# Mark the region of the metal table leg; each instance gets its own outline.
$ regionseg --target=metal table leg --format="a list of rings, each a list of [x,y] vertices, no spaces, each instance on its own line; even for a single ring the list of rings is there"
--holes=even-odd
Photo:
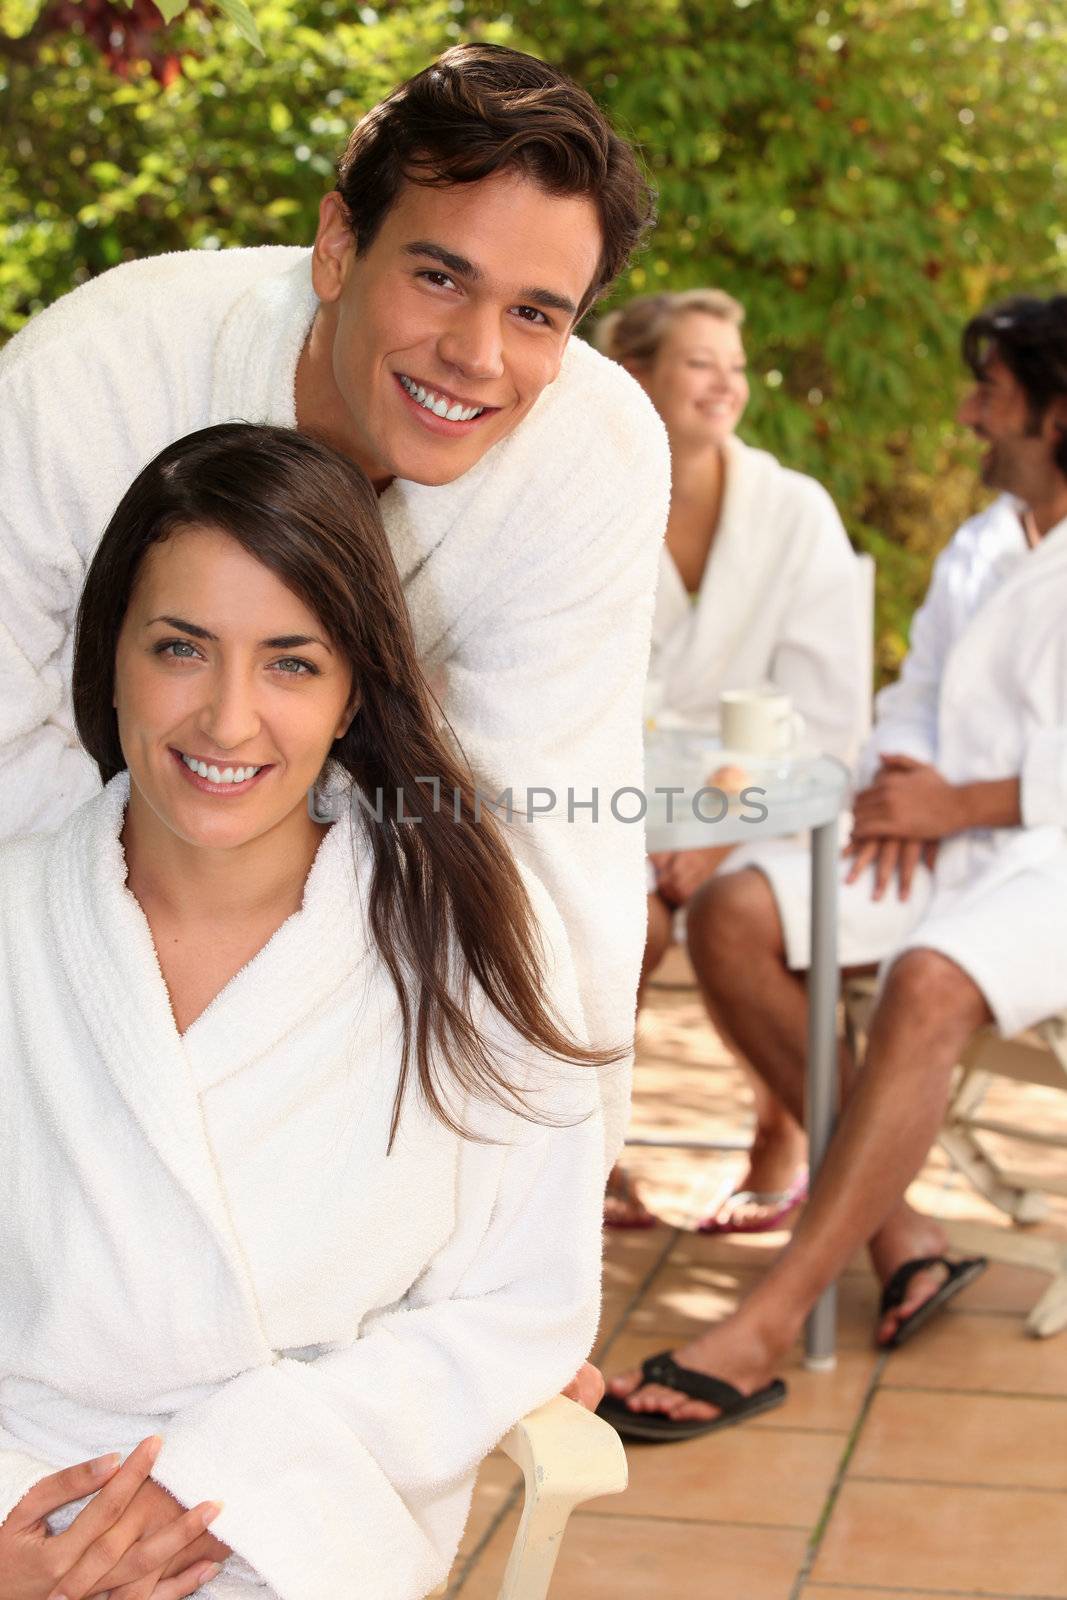
[[[833,1131],[838,1091],[836,1018],[839,984],[837,944],[837,907],[839,868],[836,818],[812,831],[811,958],[808,985],[809,1019],[807,1050],[806,1112],[810,1170],[813,1178],[821,1165]],[[815,1305],[805,1327],[805,1365],[811,1370],[830,1371],[836,1364],[836,1285],[830,1285]]]

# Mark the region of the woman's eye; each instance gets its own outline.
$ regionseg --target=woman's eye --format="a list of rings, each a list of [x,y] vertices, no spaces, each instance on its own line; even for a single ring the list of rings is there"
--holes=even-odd
[[[274,663],[274,668],[286,675],[318,675],[318,668],[308,661],[297,658],[284,658]]]
[[[173,640],[164,642],[156,647],[156,653],[160,655],[167,655],[174,659],[196,659],[199,653],[193,645],[187,640]]]

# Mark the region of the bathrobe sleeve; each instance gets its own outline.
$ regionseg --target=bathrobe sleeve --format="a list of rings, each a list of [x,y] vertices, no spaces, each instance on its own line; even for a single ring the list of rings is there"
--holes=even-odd
[[[0,1426],[0,1525],[4,1522],[12,1510],[25,1496],[36,1483],[58,1469],[44,1460],[29,1453]]]
[[[945,662],[958,629],[958,607],[953,596],[964,560],[955,539],[936,560],[927,596],[912,620],[909,649],[897,680],[878,694],[875,704],[875,725],[858,762],[857,786],[861,788],[873,781],[883,753],[905,754],[925,763],[936,764],[938,753],[938,715],[942,676]]]
[[[1028,828],[1049,825],[1067,829],[1067,640],[1062,621],[1063,578],[1056,584],[1054,573],[1047,573],[1047,626],[1042,630],[1035,624],[1029,631],[1027,654],[1019,661],[1019,680],[1025,687],[1026,715],[1020,774],[1020,807],[1022,824]],[[1036,573],[1030,579],[1031,584],[1040,582]]]
[[[1022,824],[1028,827],[1047,825],[1067,827],[1067,727],[1034,730],[1029,737],[1024,753],[1021,781],[1020,803]]]
[[[55,825],[100,786],[96,768],[76,739],[69,719],[70,631],[85,566],[71,536],[80,519],[66,487],[75,419],[62,432],[54,426],[53,405],[36,376],[22,364],[15,372],[0,366],[0,739],[0,838]]]
[[[94,316],[79,314],[79,290],[33,320],[0,353],[0,839],[55,828],[101,786],[96,766],[78,741],[73,722],[70,691],[75,613],[88,564],[109,518],[135,474],[166,442],[184,432],[186,383],[177,355],[155,346],[139,315],[136,296],[124,306],[120,284],[105,299],[93,298]],[[156,382],[145,377],[158,368]]]
[[[869,647],[863,637],[864,619],[857,562],[834,503],[820,484],[801,479],[804,489],[802,562],[792,572],[789,599],[769,670],[772,680],[788,693],[795,709],[803,717],[808,741],[816,748],[852,766],[863,731],[869,691],[866,679]]]
[[[642,711],[658,567],[669,502],[670,464],[665,432],[642,394],[627,380],[633,407],[592,443],[587,418],[563,441],[556,472],[517,484],[509,526],[522,529],[523,560],[495,608],[449,659],[444,704],[450,723],[482,789],[513,794],[517,820],[508,835],[519,858],[546,886],[566,929],[579,984],[585,1028],[593,1045],[614,1049],[631,1043],[646,920],[643,829],[639,820],[618,820],[611,799],[619,789],[632,791],[617,802],[620,815],[633,819],[638,809],[633,793],[643,782]],[[630,1070],[629,1061],[600,1073],[608,1167],[622,1148],[629,1112]]]
[[[358,1593],[359,1600],[420,1600],[446,1576],[465,1520],[473,1472],[514,1423],[570,1381],[592,1344],[598,1314],[603,1135],[593,1070],[540,1061],[534,1064],[538,1109],[554,1126],[506,1117],[508,1143],[462,1143],[454,1233],[400,1304],[376,1314],[355,1342],[307,1362],[287,1358],[244,1373],[172,1419],[153,1475],[183,1503],[192,1505],[207,1494],[226,1503],[213,1529],[286,1600],[326,1600]],[[571,973],[552,979],[557,1012],[568,1026],[576,1027],[577,993]],[[348,1258],[358,1272],[361,1240],[338,1242],[338,1271]],[[492,1136],[503,1114],[484,1110],[478,1128]]]

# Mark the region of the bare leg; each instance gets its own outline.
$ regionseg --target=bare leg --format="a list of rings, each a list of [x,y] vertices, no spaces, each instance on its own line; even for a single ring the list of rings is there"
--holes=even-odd
[[[645,987],[648,980],[661,963],[671,943],[674,909],[667,904],[657,892],[647,894],[647,926],[646,943],[640,975],[638,993],[638,1010],[643,1002]]]
[[[723,967],[723,941],[717,931],[733,919],[734,933],[728,953],[740,957],[747,971],[747,958],[758,954],[760,965],[757,975],[766,980],[765,954],[773,958],[773,991],[783,1016],[779,1025],[789,1032],[799,1015],[807,1016],[805,990],[785,965],[785,953],[775,899],[763,874],[750,870],[718,880],[713,901],[707,893],[697,895],[689,908],[688,933],[689,955],[713,1023],[722,1037],[727,1039],[751,1083],[757,1123],[749,1156],[749,1169],[736,1188],[766,1192],[788,1189],[805,1159],[808,1146],[800,1121],[749,1064],[738,1044],[732,1015],[736,1010],[744,1030],[744,1017],[759,1008],[736,992],[739,974],[732,962]],[[767,1208],[751,1202],[733,1206],[727,1199],[717,1215],[738,1222],[759,1222]],[[804,1062],[802,1057],[789,1066],[790,1074],[799,1075],[802,1095]],[[764,1049],[767,1040],[759,1039],[756,1048]]]
[[[748,1393],[768,1382],[778,1361],[797,1336],[811,1306],[863,1242],[871,1240],[876,1260],[881,1253],[883,1269],[942,1247],[936,1226],[907,1209],[902,1198],[932,1143],[944,1112],[952,1070],[973,1030],[991,1019],[987,1004],[972,980],[952,961],[935,951],[908,951],[892,968],[873,1018],[867,1055],[807,1208],[788,1248],[772,1269],[731,1317],[676,1353],[681,1364],[721,1376]],[[676,1417],[712,1417],[715,1410],[658,1386],[640,1387],[640,1374],[630,1372],[611,1382],[615,1394],[633,1394],[634,1408],[665,1411]],[[931,1293],[937,1280],[915,1285],[907,1303],[879,1329],[881,1335]]]
[[[617,1162],[608,1177],[604,1205],[604,1221],[609,1226],[619,1228],[647,1227],[656,1220],[640,1198],[632,1179],[621,1162]],[[660,964],[670,944],[672,931],[673,911],[655,892],[648,894],[648,916],[646,942],[638,993],[638,1010],[641,1005],[647,980]]]

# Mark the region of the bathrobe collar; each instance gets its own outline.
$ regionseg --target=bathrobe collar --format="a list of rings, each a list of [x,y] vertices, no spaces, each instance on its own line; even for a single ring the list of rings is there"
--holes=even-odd
[[[738,595],[765,595],[773,585],[774,574],[781,563],[781,530],[776,517],[775,493],[782,469],[774,458],[731,437],[724,447],[725,482],[718,526],[708,555],[695,604],[690,600],[676,566],[665,546],[662,555],[653,632],[660,645],[656,675],[674,683],[676,692],[686,686],[720,681],[727,663],[733,659],[749,619],[746,607],[738,605]]]
[[[156,1152],[217,1232],[229,1236],[228,1218],[202,1121],[198,1092],[246,1067],[284,1039],[299,1023],[324,1005],[361,962],[366,965],[368,983],[374,974],[363,913],[370,876],[369,845],[355,855],[365,836],[349,812],[325,832],[306,884],[302,908],[284,923],[257,956],[232,979],[182,1037],[178,1035],[147,919],[126,884],[126,863],[119,836],[129,795],[129,774],[121,773],[58,833],[48,889],[49,915],[60,956],[77,1003],[102,1059]]]

